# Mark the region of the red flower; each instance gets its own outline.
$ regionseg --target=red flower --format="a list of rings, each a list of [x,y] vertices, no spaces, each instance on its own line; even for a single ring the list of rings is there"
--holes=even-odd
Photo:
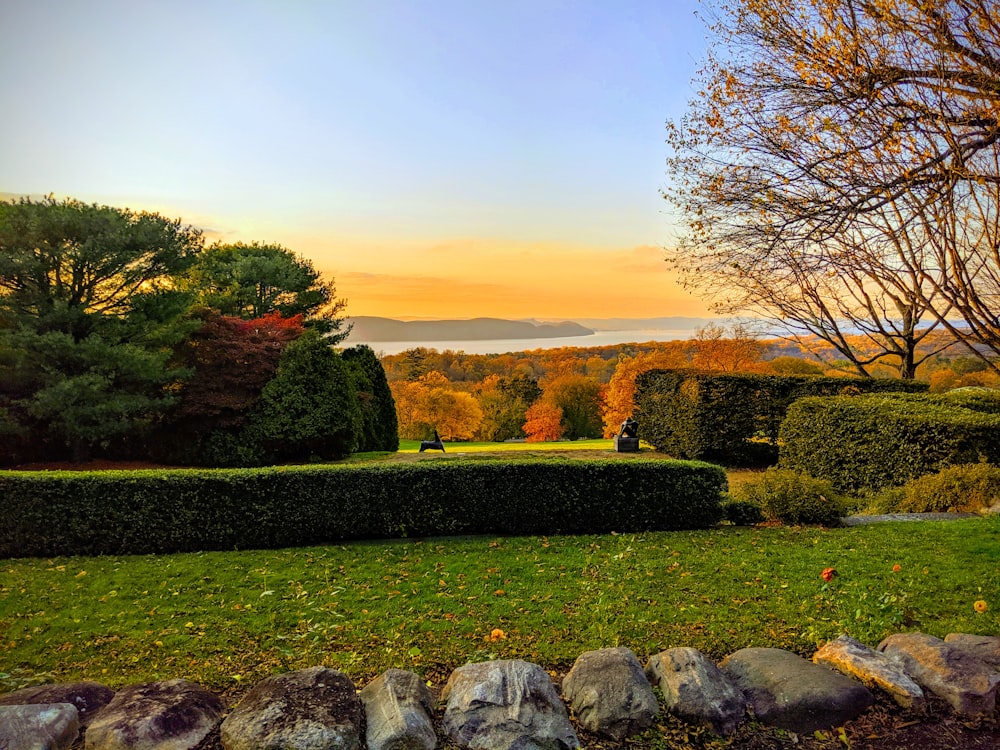
[[[821,574],[821,576],[824,580],[828,582],[832,580],[837,574],[836,568],[829,567],[824,569]]]

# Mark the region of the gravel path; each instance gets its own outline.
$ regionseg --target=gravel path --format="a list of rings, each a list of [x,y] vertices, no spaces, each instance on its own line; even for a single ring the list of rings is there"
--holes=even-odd
[[[917,521],[932,520],[936,521],[947,520],[957,520],[961,519],[979,517],[978,513],[973,513],[926,512],[928,513],[895,513],[876,515],[857,515],[844,518],[841,523],[846,526],[857,526],[883,522],[906,521]]]

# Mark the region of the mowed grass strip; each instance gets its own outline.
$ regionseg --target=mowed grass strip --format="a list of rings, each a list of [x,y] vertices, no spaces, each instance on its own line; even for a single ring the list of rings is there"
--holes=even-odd
[[[809,655],[817,644],[846,631],[872,646],[891,632],[915,628],[941,637],[952,631],[1000,634],[1000,519],[886,524],[841,529],[721,527],[710,531],[543,538],[458,538],[360,543],[331,547],[154,556],[0,560],[0,693],[33,681],[95,679],[113,685],[181,676],[226,693],[272,673],[319,664],[340,668],[361,684],[391,666],[415,670],[437,685],[465,661],[520,657],[556,670],[566,670],[582,651],[625,644],[644,658],[664,648],[690,644],[718,659],[744,646],[777,646]],[[827,584],[819,574],[832,566],[839,574]],[[972,605],[985,600],[990,610],[977,614]]]
[[[423,453],[419,452],[420,441],[401,439],[398,452],[370,452],[354,454],[342,462],[349,463],[362,463],[376,461],[403,462],[418,460],[457,460],[480,459],[490,460],[507,458],[514,454],[518,458],[578,458],[582,459],[603,458],[635,459],[640,458],[669,460],[670,456],[654,451],[649,444],[640,441],[640,452],[630,453],[620,453],[614,450],[613,438],[569,441],[525,442],[498,443],[494,442],[444,442],[445,452],[430,450]]]
[[[550,451],[599,450],[614,451],[613,440],[609,438],[599,439],[569,440],[534,442],[444,442],[445,452],[462,453],[497,452]],[[420,441],[412,440],[400,440],[399,452],[408,453],[419,452]],[[431,450],[432,454],[441,452]]]

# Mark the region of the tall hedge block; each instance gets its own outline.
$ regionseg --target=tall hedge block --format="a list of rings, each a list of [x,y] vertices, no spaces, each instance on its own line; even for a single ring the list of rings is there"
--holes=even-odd
[[[780,466],[831,481],[841,492],[901,485],[919,476],[938,471],[946,466],[981,461],[1000,462],[1000,415],[956,405],[961,399],[926,395],[887,394],[865,396],[801,399],[790,407],[780,433]]]
[[[88,554],[137,554],[255,548],[273,548],[339,542],[352,539],[461,534],[522,534],[595,533],[703,528],[719,521],[726,476],[720,467],[695,462],[551,460],[441,461],[407,464],[353,465],[230,470],[184,470],[117,472],[0,472],[0,497],[4,498],[4,511],[0,516],[0,557]]]
[[[755,463],[762,459],[771,463],[777,456],[776,446],[780,426],[790,404],[801,398],[810,396],[897,391],[923,392],[927,384],[899,380],[805,376],[777,376],[746,374],[720,374],[678,369],[649,371],[638,376],[636,395],[636,415],[640,422],[640,435],[659,450],[681,458],[714,460],[729,464]]]

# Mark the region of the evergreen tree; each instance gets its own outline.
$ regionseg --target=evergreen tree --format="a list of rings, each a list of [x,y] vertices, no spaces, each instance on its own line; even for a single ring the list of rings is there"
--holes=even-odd
[[[344,361],[315,330],[307,330],[302,336],[287,346],[282,355],[275,377],[264,387],[261,397],[261,407],[250,427],[260,440],[270,459],[280,461],[342,458],[357,448],[363,421],[355,390]]]
[[[0,461],[8,463],[29,458],[85,458],[96,449],[104,450],[123,437],[139,434],[169,404],[168,388],[182,373],[169,365],[169,347],[187,332],[181,318],[187,299],[174,288],[174,279],[188,268],[202,248],[200,231],[155,214],[50,198],[40,201],[25,200],[0,202],[0,429]]]
[[[364,425],[358,451],[397,451],[399,443],[397,414],[394,400],[383,367],[372,349],[366,345],[357,345],[343,351],[342,356],[347,366],[358,396]]]

